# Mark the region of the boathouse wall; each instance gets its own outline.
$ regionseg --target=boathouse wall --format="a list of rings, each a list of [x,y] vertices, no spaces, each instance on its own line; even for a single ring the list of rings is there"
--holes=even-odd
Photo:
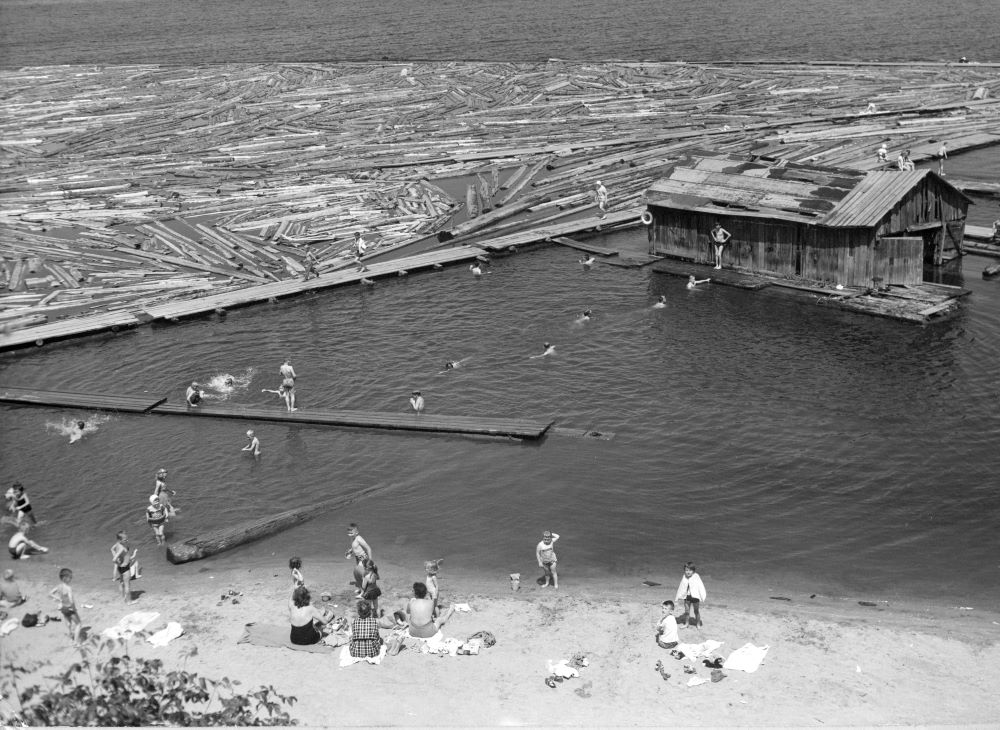
[[[650,205],[653,220],[648,231],[651,254],[685,259],[704,264],[714,264],[714,252],[709,233],[716,220],[733,236],[723,255],[723,264],[753,272],[788,278],[801,278],[850,286],[870,286],[876,269],[883,271],[886,279],[899,284],[918,284],[922,279],[920,241],[914,239],[902,271],[897,270],[902,263],[900,251],[894,250],[892,265],[875,249],[875,230],[868,228],[829,228],[797,222],[751,216],[740,216],[671,209]]]

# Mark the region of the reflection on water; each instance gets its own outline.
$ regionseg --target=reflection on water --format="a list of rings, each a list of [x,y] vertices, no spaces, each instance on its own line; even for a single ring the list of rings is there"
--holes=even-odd
[[[227,316],[152,327],[7,355],[0,362],[0,383],[49,389],[165,395],[179,402],[189,381],[232,372],[240,384],[225,394],[230,403],[283,407],[259,389],[273,386],[284,357],[294,357],[300,408],[341,408],[406,413],[411,390],[422,390],[428,413],[554,418],[559,425],[615,432],[611,441],[552,436],[539,443],[156,416],[116,416],[73,446],[38,437],[60,417],[45,409],[7,408],[0,479],[35,485],[37,507],[55,520],[50,543],[103,555],[110,535],[122,526],[138,529],[155,467],[168,466],[183,518],[170,524],[177,537],[379,486],[379,494],[219,560],[225,563],[282,551],[327,556],[348,522],[360,521],[372,546],[399,561],[446,555],[453,570],[530,571],[540,530],[558,531],[565,576],[608,572],[673,577],[684,560],[696,559],[709,576],[807,583],[811,588],[919,595],[931,585],[967,601],[1000,596],[993,574],[1000,499],[994,486],[1000,393],[995,367],[1000,352],[1000,286],[979,279],[977,261],[969,257],[963,283],[974,291],[959,318],[926,328],[831,310],[778,291],[751,292],[714,285],[690,293],[680,278],[602,265],[584,272],[573,251],[556,247],[494,260],[491,275],[475,279],[463,266],[381,281],[372,289],[350,288],[232,311]],[[260,460],[244,459],[245,430],[253,427],[264,448]],[[554,355],[532,360],[545,341],[556,347]],[[441,371],[450,360],[463,360],[459,368]],[[589,307],[590,322],[573,323]]]

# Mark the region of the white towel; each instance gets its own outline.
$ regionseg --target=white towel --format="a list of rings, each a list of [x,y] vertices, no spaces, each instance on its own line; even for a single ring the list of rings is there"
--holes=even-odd
[[[693,644],[681,643],[675,648],[684,654],[686,658],[694,660],[703,656],[707,657],[722,645],[722,642],[711,640],[707,640],[699,644]]]
[[[166,627],[147,638],[147,641],[155,646],[165,646],[175,639],[182,635],[184,631],[183,627],[178,622],[169,622]]]
[[[472,612],[472,609],[470,605],[466,603],[456,603],[451,606],[457,612]]]
[[[569,660],[563,659],[558,662],[552,662],[551,660],[547,662],[547,667],[549,674],[566,678],[572,678],[580,676],[578,671],[567,664]]]
[[[709,682],[710,680],[704,678],[696,675],[690,678],[687,684],[688,687],[695,686]]]
[[[134,612],[122,618],[117,625],[107,628],[102,631],[102,636],[112,639],[121,638],[128,638],[133,634],[144,629],[159,618],[160,613],[154,612]]]
[[[732,652],[722,666],[726,669],[743,671],[750,673],[756,671],[764,659],[769,649],[767,645],[760,647],[756,646],[751,643],[747,643],[742,647]]]
[[[12,617],[4,621],[2,625],[0,625],[0,636],[6,636],[11,633],[20,626],[20,620],[14,617]]]
[[[386,654],[387,650],[385,644],[383,644],[378,655],[374,657],[351,657],[349,645],[345,645],[341,651],[340,660],[340,667],[344,667],[352,665],[359,662],[367,662],[374,665],[379,665]]]

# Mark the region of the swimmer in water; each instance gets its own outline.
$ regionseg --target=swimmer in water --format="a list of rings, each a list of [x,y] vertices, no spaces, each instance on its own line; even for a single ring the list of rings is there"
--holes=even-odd
[[[186,392],[186,401],[189,406],[197,407],[201,401],[203,396],[200,385],[196,382],[192,382]]]
[[[475,277],[479,277],[483,274],[480,264],[476,262],[470,265],[470,270]]]
[[[588,255],[584,258],[579,260],[579,263],[585,267],[589,268],[595,263],[595,259],[592,255]]]
[[[70,444],[80,440],[83,436],[86,428],[86,422],[81,420],[75,423],[76,428],[71,431],[70,436]]]
[[[660,295],[656,303],[653,304],[653,308],[666,308],[666,298],[664,295]]]
[[[471,358],[467,357],[459,360],[451,361],[446,362],[442,371],[439,371],[439,374],[443,374],[448,372],[448,371],[457,369],[461,367],[464,362]]]
[[[587,309],[577,318],[576,323],[583,324],[591,320],[592,310]]]
[[[555,353],[555,346],[545,341],[543,344],[544,349],[543,353],[537,355],[533,355],[528,358],[530,359],[535,359],[545,357]]]
[[[409,400],[411,406],[416,413],[419,414],[424,410],[425,403],[420,391],[416,389]]]
[[[235,378],[231,375],[227,375],[224,379],[224,384],[228,387],[234,386],[235,382]]]
[[[694,275],[690,275],[686,287],[689,289],[693,289],[697,286],[701,284],[710,282],[712,280],[709,278],[697,280]]]
[[[255,435],[253,430],[248,430],[246,434],[248,441],[247,445],[241,451],[249,451],[255,457],[260,456],[260,441]]]

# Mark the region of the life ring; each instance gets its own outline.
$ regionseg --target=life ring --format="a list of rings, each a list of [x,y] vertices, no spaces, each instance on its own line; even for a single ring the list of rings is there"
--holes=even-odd
[[[653,216],[648,209],[641,214],[640,219],[643,224],[648,226],[652,224],[653,220]]]

